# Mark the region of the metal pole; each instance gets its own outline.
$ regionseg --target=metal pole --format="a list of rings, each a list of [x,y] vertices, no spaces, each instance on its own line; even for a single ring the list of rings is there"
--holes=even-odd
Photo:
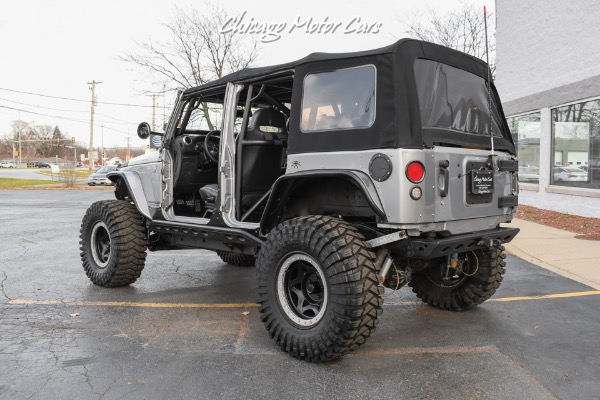
[[[105,153],[104,146],[104,139],[103,141],[104,135],[104,127],[103,125],[101,126],[102,130],[102,155],[101,153],[102,165],[106,164],[105,163],[104,158],[104,151]]]
[[[21,160],[22,155],[21,150],[21,130],[19,130],[18,139],[18,157],[19,163],[18,167],[20,168],[21,167],[21,163],[22,159]]]

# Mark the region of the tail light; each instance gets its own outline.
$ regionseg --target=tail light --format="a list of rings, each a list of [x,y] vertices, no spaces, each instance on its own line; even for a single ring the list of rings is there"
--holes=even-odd
[[[417,161],[413,161],[408,164],[406,168],[406,177],[413,183],[417,183],[421,182],[424,178],[425,174],[425,169],[422,163]]]

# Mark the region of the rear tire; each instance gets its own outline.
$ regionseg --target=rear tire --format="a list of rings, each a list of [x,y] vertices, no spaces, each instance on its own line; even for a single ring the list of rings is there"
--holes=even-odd
[[[352,226],[338,219],[322,216],[307,216],[286,221],[271,231],[257,257],[257,277],[261,319],[270,335],[282,349],[294,357],[309,361],[325,361],[338,358],[362,345],[375,329],[381,312],[383,287],[379,286],[374,254],[368,248],[362,235]]]
[[[496,291],[502,282],[505,271],[505,255],[503,246],[490,249],[482,249],[467,253],[469,275],[464,274],[449,282],[441,280],[441,266],[434,266],[422,272],[413,272],[409,285],[417,296],[424,302],[434,307],[446,310],[457,311],[463,311],[474,307],[489,299]]]
[[[143,218],[137,211],[135,206],[126,201],[118,200],[96,201],[88,209],[83,219],[80,232],[80,248],[83,267],[87,275],[94,284],[105,287],[113,287],[126,286],[136,281],[139,277],[144,267],[146,256],[146,231]]]
[[[217,251],[217,253],[224,262],[234,266],[251,267],[255,265],[256,258],[253,256],[244,254],[228,252]]]

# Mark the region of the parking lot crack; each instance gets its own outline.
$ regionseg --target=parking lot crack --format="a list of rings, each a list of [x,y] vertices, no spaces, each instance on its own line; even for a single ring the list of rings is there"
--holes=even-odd
[[[47,386],[51,379],[50,375],[46,377],[46,382],[33,393],[27,398],[27,400],[37,397],[38,393],[42,392],[46,386]]]
[[[119,380],[123,379],[125,374],[124,369],[124,365],[121,365],[121,372],[119,376],[112,382],[111,383],[105,391],[100,395],[99,399],[101,400],[111,391],[113,387]]]
[[[101,396],[99,393],[95,392],[94,388],[91,382],[91,379],[89,375],[89,371],[86,365],[84,363],[82,366],[84,370],[84,374],[83,375],[85,378],[87,384],[90,388],[92,393],[97,395],[100,396]]]
[[[8,300],[12,300],[6,293],[5,289],[4,284],[7,279],[7,275],[6,272],[2,271],[1,271],[3,276],[2,280],[0,282],[0,290],[1,290],[4,297]]]

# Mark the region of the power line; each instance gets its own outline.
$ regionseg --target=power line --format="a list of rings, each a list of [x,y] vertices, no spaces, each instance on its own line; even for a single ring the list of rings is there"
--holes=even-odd
[[[138,124],[137,122],[133,122],[119,119],[102,113],[96,112],[95,113],[95,114],[103,116],[114,120],[117,121],[129,124]]]
[[[5,88],[0,87],[0,90],[30,95],[43,97],[47,98],[51,98],[78,102],[91,103],[91,100],[87,100],[70,98],[65,97],[48,95],[37,93],[28,92]],[[120,106],[135,107],[139,107],[150,108],[153,106],[146,105],[142,105],[125,103],[103,102],[99,101],[95,101],[96,104],[115,105]]]
[[[21,112],[53,118],[74,122],[89,123],[89,121],[73,118],[63,116],[53,115],[31,111],[24,109],[17,108],[1,105],[0,104],[0,108],[3,108]],[[137,124],[134,122],[130,122],[118,119],[104,114],[96,113],[123,123],[134,125]],[[96,123],[119,124],[119,122],[109,121],[96,121]]]
[[[55,111],[70,112],[87,113],[90,111],[84,110],[74,110],[55,108],[47,107],[25,103],[19,102],[13,100],[2,98],[0,98],[0,100],[6,101],[8,102],[26,106],[39,108],[44,109],[46,109]]]
[[[88,121],[81,120],[62,116],[51,115],[42,113],[35,112],[23,109],[0,105],[0,108],[10,109],[11,110],[23,112],[31,114],[54,118],[66,120],[74,122],[80,122],[87,123]]]
[[[105,129],[119,133],[126,135],[129,137],[132,136],[130,133],[119,130],[105,126],[104,125],[104,129]]]

